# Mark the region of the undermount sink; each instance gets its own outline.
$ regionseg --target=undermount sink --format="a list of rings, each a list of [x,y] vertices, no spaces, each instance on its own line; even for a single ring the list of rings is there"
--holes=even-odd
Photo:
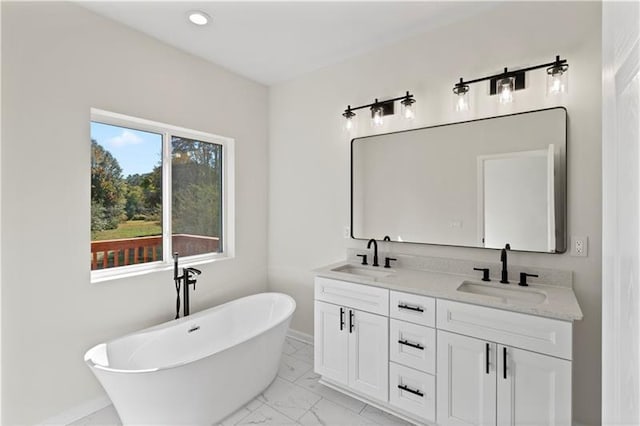
[[[390,276],[392,274],[388,271],[383,270],[373,269],[373,267],[361,267],[349,264],[335,268],[331,271],[337,272],[346,273],[355,275],[368,277],[379,278]]]
[[[508,288],[508,286],[500,287],[476,283],[468,281],[464,281],[457,289],[456,291],[491,297],[498,299],[505,303],[516,303],[539,304],[544,302],[547,298],[546,294],[537,290],[529,288]]]

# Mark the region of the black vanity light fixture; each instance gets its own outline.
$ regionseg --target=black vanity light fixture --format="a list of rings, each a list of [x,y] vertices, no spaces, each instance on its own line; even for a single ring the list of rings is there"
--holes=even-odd
[[[371,112],[371,117],[373,126],[378,127],[383,125],[384,121],[384,116],[395,114],[395,102],[400,101],[402,108],[402,116],[409,121],[415,118],[415,109],[414,105],[415,101],[414,96],[408,90],[405,95],[400,97],[380,101],[376,98],[373,103],[356,107],[352,107],[349,105],[342,115],[345,119],[345,128],[348,132],[354,129],[354,119],[357,114],[353,111],[369,108]]]
[[[547,74],[547,95],[554,95],[568,92],[567,72],[569,67],[566,59],[561,59],[557,55],[555,61],[512,71],[505,67],[502,73],[466,81],[462,78],[454,85],[453,92],[456,97],[456,101],[454,105],[454,109],[459,112],[469,110],[469,95],[470,85],[476,83],[489,80],[490,84],[490,95],[498,95],[498,99],[501,104],[505,104],[513,102],[513,92],[525,88],[525,77],[527,72],[543,68],[546,68]]]

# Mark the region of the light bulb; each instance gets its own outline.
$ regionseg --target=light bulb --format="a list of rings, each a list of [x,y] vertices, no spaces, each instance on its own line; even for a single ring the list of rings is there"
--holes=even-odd
[[[497,81],[498,88],[499,100],[500,104],[505,104],[513,102],[514,78],[512,77],[507,77]]]
[[[354,118],[356,115],[351,109],[350,104],[348,107],[342,115],[345,117],[344,129],[348,132],[349,132],[353,131],[355,127]]]
[[[412,104],[406,105],[403,104],[403,117],[408,120],[412,120],[415,118],[415,114],[414,107]]]
[[[569,92],[568,91],[568,65],[565,63],[560,63],[557,57],[557,63],[547,69],[547,95],[557,95]]]
[[[415,117],[415,109],[414,105],[416,101],[411,94],[407,90],[405,98],[401,101],[402,109],[402,116],[407,120],[413,120]]]
[[[459,95],[456,104],[456,111],[459,112],[467,111],[470,108],[466,99],[466,94],[462,95]]]
[[[349,131],[353,129],[353,119],[350,117],[346,119],[345,128],[348,132]]]
[[[463,83],[462,77],[459,83],[456,84],[453,89],[453,93],[456,95],[455,99],[454,110],[457,112],[462,112],[470,110],[469,101],[469,86]]]
[[[383,111],[382,106],[374,106],[371,108],[372,114],[372,123],[374,127],[379,127],[383,125]]]

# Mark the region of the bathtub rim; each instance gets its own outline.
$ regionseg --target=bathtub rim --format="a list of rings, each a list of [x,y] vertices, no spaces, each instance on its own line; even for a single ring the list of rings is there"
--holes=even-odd
[[[188,316],[175,319],[123,335],[95,345],[88,349],[85,353],[84,360],[90,369],[96,369],[111,373],[134,374],[142,374],[151,373],[178,368],[212,356],[223,353],[249,341],[276,328],[291,318],[296,309],[297,305],[294,298],[287,294],[278,292],[262,292],[231,300],[225,303],[211,307]],[[171,326],[178,326],[183,322],[191,321],[203,316],[207,313],[214,310],[221,309],[226,305],[245,299],[257,297],[263,295],[273,295],[282,296],[290,300],[291,306],[286,312],[283,319],[264,329],[258,329],[258,332],[250,334],[248,337],[236,343],[221,350],[196,359],[190,359],[165,366],[145,369],[122,369],[105,366],[94,362],[90,355],[101,347],[106,346],[113,342],[133,335],[152,332],[158,329],[167,328],[171,323]]]

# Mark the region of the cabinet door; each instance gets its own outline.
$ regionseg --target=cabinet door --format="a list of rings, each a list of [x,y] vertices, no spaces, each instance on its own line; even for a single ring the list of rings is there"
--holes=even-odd
[[[498,395],[498,425],[502,426],[513,425],[546,425],[550,426],[571,425],[571,361],[564,360],[519,349],[498,345],[497,397]]]
[[[496,425],[496,345],[485,341],[441,331],[437,331],[437,421],[439,425]]]
[[[349,386],[358,391],[382,401],[388,402],[388,318],[370,313],[350,309],[348,313],[347,326],[349,333]]]
[[[349,332],[347,322],[348,309],[343,307],[323,302],[316,301],[314,309],[314,369],[316,373],[344,384],[348,384],[348,348]]]

